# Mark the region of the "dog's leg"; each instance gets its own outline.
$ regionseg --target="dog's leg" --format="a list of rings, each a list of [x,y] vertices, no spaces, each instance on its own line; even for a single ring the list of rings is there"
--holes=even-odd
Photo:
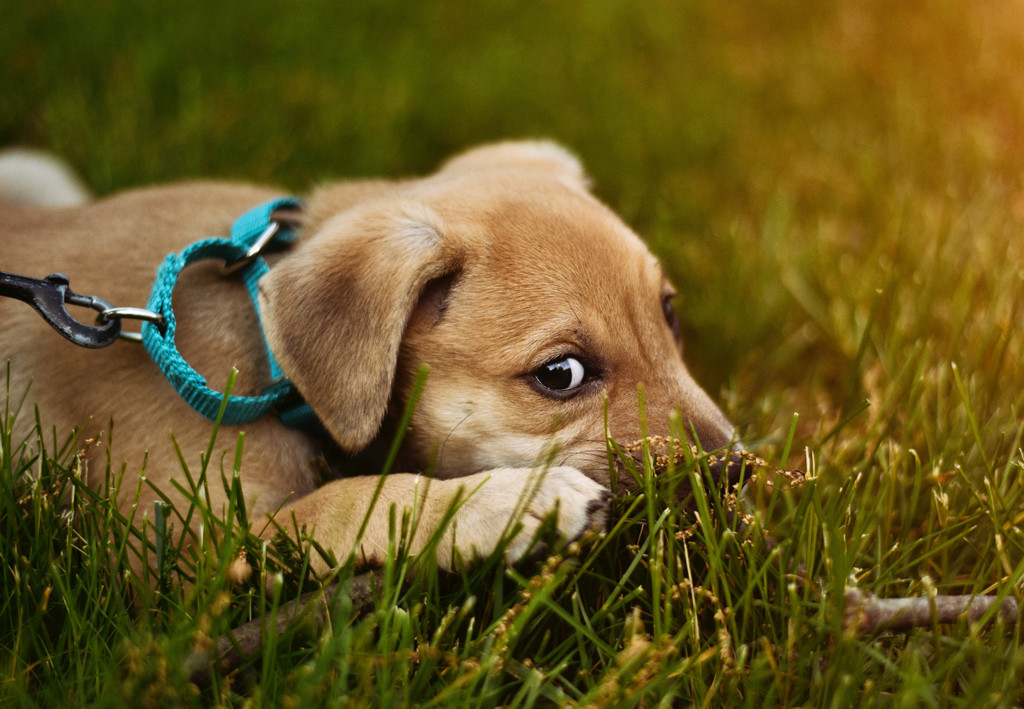
[[[350,478],[333,481],[280,510],[262,536],[274,536],[278,526],[291,535],[302,528],[321,545],[333,551],[339,562],[354,552],[359,563],[372,566],[381,564],[388,554],[391,540],[390,511],[393,506],[398,525],[406,515],[412,521],[406,546],[411,554],[418,555],[436,538],[437,565],[444,570],[453,570],[460,560],[466,562],[493,554],[505,537],[511,539],[504,549],[505,561],[511,564],[529,554],[541,522],[552,514],[560,537],[572,541],[588,529],[603,530],[607,521],[609,492],[573,467],[532,468],[495,469],[460,478],[444,480],[409,474]],[[316,558],[314,568],[324,572],[323,562]]]

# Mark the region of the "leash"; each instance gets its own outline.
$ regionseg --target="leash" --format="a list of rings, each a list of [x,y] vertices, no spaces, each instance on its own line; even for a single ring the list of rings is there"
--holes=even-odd
[[[0,272],[0,296],[14,297],[32,305],[54,329],[76,344],[92,348],[108,346],[119,338],[140,341],[174,389],[192,408],[210,420],[215,420],[224,404],[223,423],[246,424],[273,412],[287,425],[294,427],[311,427],[319,425],[315,415],[283,372],[263,336],[272,381],[260,394],[253,396],[228,395],[210,388],[205,380],[182,356],[175,343],[176,325],[172,296],[180,274],[187,267],[201,260],[215,259],[223,261],[225,274],[238,274],[245,285],[262,330],[262,321],[258,300],[258,283],[270,270],[261,253],[271,245],[292,243],[296,235],[290,224],[273,220],[275,210],[300,208],[302,201],[288,197],[270,201],[246,212],[233,223],[230,238],[212,237],[195,242],[178,254],[170,253],[159,268],[146,309],[114,307],[96,296],[82,296],[70,291],[68,277],[62,274],[53,274],[41,280]],[[97,325],[87,325],[76,320],[65,308],[68,303],[92,308],[99,313]],[[143,321],[140,334],[122,331],[121,319],[138,319]]]

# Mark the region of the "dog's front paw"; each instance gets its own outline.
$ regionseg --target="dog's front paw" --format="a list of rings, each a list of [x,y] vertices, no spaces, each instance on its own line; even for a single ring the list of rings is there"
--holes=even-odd
[[[453,532],[455,549],[464,560],[491,555],[496,550],[503,539],[514,533],[504,548],[505,561],[510,564],[544,549],[538,547],[538,532],[543,522],[553,515],[558,536],[567,542],[576,539],[588,530],[603,531],[607,524],[611,492],[573,467],[562,466],[545,469],[502,469],[487,471],[485,480],[475,488],[468,485],[462,488],[468,496],[456,516]]]
[[[565,541],[575,540],[588,530],[599,532],[606,529],[611,492],[573,467],[554,467],[546,470],[530,471],[532,485],[527,484],[523,500],[519,504],[521,528],[505,549],[505,558],[508,563],[513,563],[529,555],[543,553],[544,549],[537,537],[540,526],[549,516],[556,515],[555,522],[559,537]]]

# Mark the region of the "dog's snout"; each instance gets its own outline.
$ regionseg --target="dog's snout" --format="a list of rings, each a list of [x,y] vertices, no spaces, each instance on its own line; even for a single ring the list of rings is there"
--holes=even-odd
[[[705,423],[698,424],[694,421],[688,429],[696,435],[696,442],[702,451],[707,452],[723,451],[725,449],[732,449],[735,443],[733,427],[725,421],[723,416],[722,422],[717,424]]]

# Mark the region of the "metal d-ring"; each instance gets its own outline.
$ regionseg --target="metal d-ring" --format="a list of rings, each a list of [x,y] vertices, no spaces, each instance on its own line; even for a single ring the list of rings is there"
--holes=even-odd
[[[238,258],[232,261],[225,263],[221,270],[222,275],[229,275],[244,267],[250,263],[255,257],[259,255],[275,236],[279,228],[279,223],[272,220],[253,242],[247,251],[244,256]]]
[[[100,312],[98,318],[100,322],[128,319],[150,322],[159,325],[163,324],[165,318],[161,314],[143,308],[127,307],[110,307]],[[122,329],[119,335],[121,339],[134,342],[142,342],[142,332],[130,332]]]

